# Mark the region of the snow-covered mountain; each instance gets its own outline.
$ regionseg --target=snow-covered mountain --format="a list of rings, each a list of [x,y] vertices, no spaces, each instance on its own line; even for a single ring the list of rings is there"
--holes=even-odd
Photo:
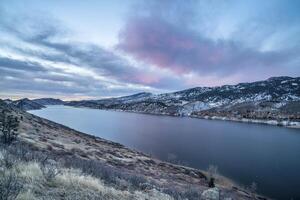
[[[192,116],[196,117],[215,116],[220,116],[245,118],[259,118],[276,119],[280,117],[287,118],[299,119],[300,105],[300,77],[296,78],[288,77],[273,77],[263,81],[248,83],[242,83],[235,85],[226,85],[218,87],[198,87],[176,92],[163,94],[140,93],[134,95],[116,98],[86,101],[72,101],[67,103],[67,105],[89,107],[103,109],[109,109],[156,114],[162,114],[178,116]]]
[[[128,96],[95,100],[89,100],[65,102],[58,99],[46,98],[30,100],[25,98],[17,101],[6,100],[6,104],[11,104],[25,110],[41,109],[46,105],[65,105],[81,107],[87,107],[99,109],[107,109],[154,114],[178,116],[188,116],[204,118],[220,118],[244,120],[245,119],[260,120],[295,121],[300,123],[300,77],[296,78],[288,77],[273,77],[263,81],[248,83],[242,83],[235,85],[227,85],[216,87],[198,87],[175,92],[162,94],[140,93]]]

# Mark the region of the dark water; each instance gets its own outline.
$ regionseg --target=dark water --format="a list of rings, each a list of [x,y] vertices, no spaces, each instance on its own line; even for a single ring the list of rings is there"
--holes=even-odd
[[[166,160],[172,158],[196,168],[205,169],[212,164],[218,166],[218,169],[221,174],[230,178],[243,185],[250,185],[253,181],[257,183],[258,188],[258,192],[277,199],[300,199],[300,129],[291,129],[267,125],[251,124],[244,123],[183,118],[148,115],[80,108],[76,108],[63,106],[51,106],[41,110],[31,111],[34,114],[68,126],[77,130],[102,137],[106,139],[121,143],[125,145],[153,155],[161,159]]]

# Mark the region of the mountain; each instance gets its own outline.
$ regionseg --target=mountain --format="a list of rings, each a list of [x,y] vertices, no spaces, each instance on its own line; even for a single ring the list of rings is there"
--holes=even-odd
[[[45,98],[35,99],[31,100],[27,98],[22,98],[24,99],[15,100],[15,101],[8,99],[2,100],[7,104],[13,105],[16,107],[23,110],[35,110],[45,108],[46,105],[63,105],[65,102],[59,99],[49,98]]]
[[[3,99],[5,100],[1,100],[5,103],[8,104],[12,103],[12,100],[8,99]]]
[[[13,101],[9,104],[12,104],[18,108],[22,110],[34,110],[44,108],[45,106],[28,99],[29,98],[24,98],[19,100]]]
[[[33,99],[32,101],[39,104],[44,105],[63,105],[64,103],[65,102],[59,99],[49,98],[41,98],[39,99]]]
[[[111,107],[112,108],[117,105],[121,105],[139,102],[140,101],[144,101],[153,96],[153,94],[144,92],[140,93],[139,93],[127,96],[113,98],[109,98],[97,100],[90,100],[74,101],[70,101],[64,104],[71,106],[76,106],[89,107],[102,109],[107,108],[107,109]]]
[[[102,109],[110,109],[134,112],[139,112],[153,114],[159,114],[177,116],[188,116],[204,118],[221,118],[225,119],[230,118],[240,120],[248,119],[259,120],[300,121],[300,77],[295,78],[283,76],[281,77],[273,77],[266,80],[249,83],[241,83],[234,85],[227,85],[216,87],[198,87],[171,93],[161,94],[141,93],[129,96],[114,98],[97,100],[75,101],[68,102],[67,105],[75,106],[88,107]]]

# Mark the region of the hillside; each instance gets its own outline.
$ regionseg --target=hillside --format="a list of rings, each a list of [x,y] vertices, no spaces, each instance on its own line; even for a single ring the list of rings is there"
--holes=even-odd
[[[8,99],[4,100],[5,103],[10,104],[22,110],[26,110],[24,111],[31,110],[36,110],[44,108],[48,105],[63,105],[64,103],[65,102],[59,99],[47,98],[33,99],[31,100],[27,98],[22,98],[24,99],[21,99],[13,101]]]
[[[7,110],[13,115],[20,119],[19,134],[18,140],[9,147],[0,145],[0,152],[16,160],[12,163],[13,168],[0,168],[9,170],[3,174],[12,173],[19,178],[17,183],[24,183],[20,190],[20,196],[25,196],[30,199],[74,199],[169,199],[208,199],[207,195],[219,195],[213,199],[249,199],[252,194],[246,190],[237,186],[221,176],[213,175],[216,179],[216,188],[209,190],[208,183],[208,174],[202,171],[161,161],[137,151],[126,148],[122,145],[76,131],[64,126],[33,115],[0,101],[0,111]],[[0,163],[7,163],[5,159],[7,156],[0,156]],[[51,171],[53,166],[57,167]],[[45,169],[45,165],[49,166]]]
[[[27,110],[33,110],[40,109],[45,107],[44,105],[40,104],[28,99],[29,98],[26,98],[22,99],[14,101],[9,102],[9,101],[6,103],[11,104],[17,107],[18,108],[26,111]]]
[[[64,103],[65,102],[59,99],[49,98],[40,98],[38,99],[33,99],[32,101],[34,102],[45,106],[46,105],[63,105]]]
[[[264,81],[260,81],[251,83],[242,83],[235,85],[226,85],[218,87],[198,87],[172,93],[160,94],[141,93],[130,96],[115,98],[97,100],[75,101],[67,102],[65,105],[96,108],[99,109],[109,109],[125,111],[178,116],[187,116],[203,118],[258,122],[289,126],[299,126],[300,118],[300,78],[284,77],[273,77]]]

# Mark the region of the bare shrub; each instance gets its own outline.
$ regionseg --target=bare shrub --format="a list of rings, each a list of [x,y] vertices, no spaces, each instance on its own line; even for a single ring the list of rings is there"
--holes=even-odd
[[[42,163],[41,164],[41,170],[46,181],[50,182],[51,181],[59,174],[62,172],[60,171],[58,166],[57,165],[56,161],[52,160],[48,160]]]
[[[215,187],[215,182],[216,176],[218,172],[218,170],[217,166],[213,165],[209,165],[208,171],[209,181],[209,187]]]
[[[135,174],[124,171],[120,171],[120,170],[112,166],[108,166],[108,165],[100,161],[92,160],[86,160],[81,158],[75,157],[71,157],[69,158],[65,158],[64,161],[64,166],[68,168],[71,168],[80,169],[84,174],[93,176],[99,178],[105,182],[107,184],[112,185],[116,187],[124,188],[124,184],[123,182],[120,186],[120,180],[125,180],[128,184],[127,186],[132,189],[139,189],[144,188],[146,183],[148,182],[146,178],[142,176],[135,175]]]
[[[188,186],[190,187],[184,188],[170,187],[163,190],[163,192],[169,195],[175,199],[178,200],[199,200],[201,196],[201,192],[198,188],[192,187]]]
[[[4,170],[0,171],[0,200],[15,200],[17,196],[18,196],[22,189],[22,185],[19,177],[18,176],[16,171],[14,170]]]
[[[173,197],[173,198],[177,200],[181,200],[182,192],[181,192],[177,189],[174,187],[169,187],[171,188],[167,188],[163,189],[163,191],[164,193],[169,195]]]
[[[201,195],[201,193],[198,189],[191,187],[189,188],[188,189],[184,191],[183,196],[182,194],[183,199],[196,200],[200,199]]]
[[[3,166],[4,168],[8,168],[8,169],[13,167],[18,161],[18,159],[14,156],[9,153],[5,150],[3,150],[1,154],[2,154],[0,162],[0,166]]]
[[[2,142],[5,144],[10,144],[17,138],[18,132],[17,132],[19,124],[19,121],[17,117],[15,117],[9,113],[10,112],[6,110],[2,110],[2,111],[0,114],[0,129]]]
[[[147,181],[147,179],[145,177],[141,176],[134,175],[132,174],[128,174],[125,176],[123,176],[124,179],[130,183],[133,188],[140,188],[146,185]]]

